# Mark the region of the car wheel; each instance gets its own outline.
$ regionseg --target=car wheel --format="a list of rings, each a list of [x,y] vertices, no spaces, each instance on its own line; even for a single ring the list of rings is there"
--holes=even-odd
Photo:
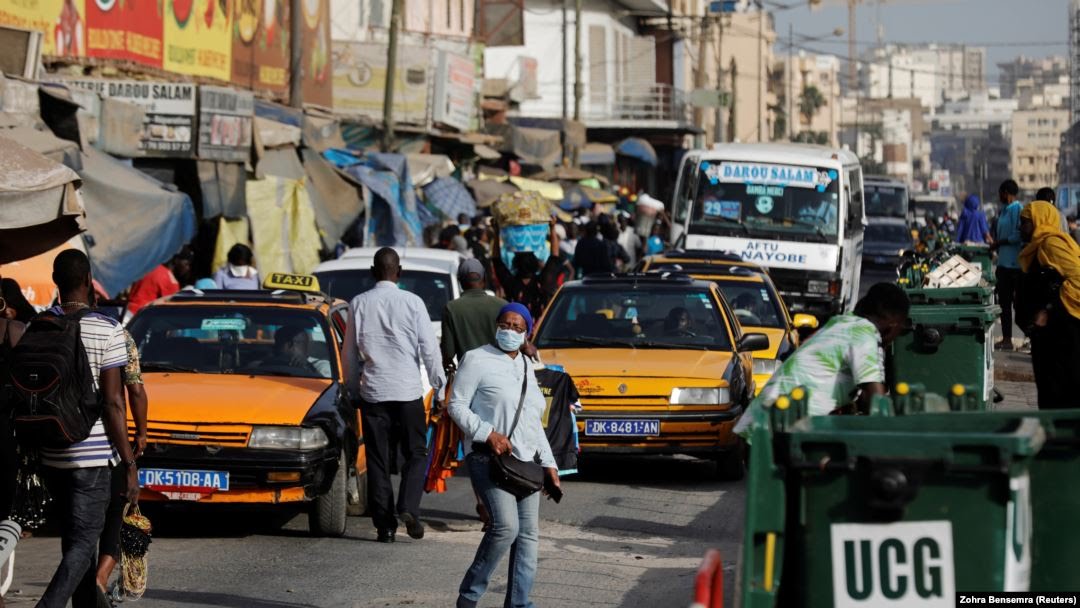
[[[358,517],[366,514],[368,503],[368,489],[367,484],[368,482],[367,471],[357,476],[355,467],[350,467],[349,479],[349,483],[348,487],[349,491],[347,514],[350,516]]]
[[[737,481],[742,480],[745,476],[746,469],[745,456],[745,444],[741,440],[729,450],[718,455],[716,459],[717,475],[719,479],[727,481]]]
[[[347,488],[348,475],[344,455],[341,455],[331,486],[327,492],[315,498],[311,505],[309,516],[309,527],[311,534],[318,536],[339,537],[345,534],[348,503]]]

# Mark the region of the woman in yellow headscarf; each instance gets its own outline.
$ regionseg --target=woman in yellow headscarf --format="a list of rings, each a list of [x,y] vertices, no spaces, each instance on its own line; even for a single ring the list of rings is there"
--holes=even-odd
[[[1023,304],[1020,312],[1028,319],[1018,321],[1031,338],[1033,368],[1037,387],[1039,409],[1073,407],[1080,395],[1080,247],[1061,227],[1059,213],[1053,204],[1043,201],[1035,201],[1025,207],[1020,213],[1020,231],[1022,239],[1027,243],[1020,253],[1019,262],[1025,277],[1019,294]]]

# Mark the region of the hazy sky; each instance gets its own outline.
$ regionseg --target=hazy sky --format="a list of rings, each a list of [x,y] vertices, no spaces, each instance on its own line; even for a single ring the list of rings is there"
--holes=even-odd
[[[861,0],[857,15],[856,37],[860,53],[873,46],[876,40],[878,15],[884,25],[884,42],[927,42],[976,44],[988,46],[987,68],[991,86],[996,84],[998,62],[1007,61],[1021,54],[1031,57],[1041,57],[1049,55],[1068,56],[1068,0],[879,0]],[[794,25],[796,47],[802,46],[847,57],[847,35],[824,42],[805,43],[799,42],[799,34],[815,37],[841,27],[847,29],[847,0],[826,0],[821,8],[811,11],[802,0],[766,0],[766,6],[778,4],[803,6],[789,10],[779,10],[773,5],[777,31],[782,38],[787,36],[789,23]]]

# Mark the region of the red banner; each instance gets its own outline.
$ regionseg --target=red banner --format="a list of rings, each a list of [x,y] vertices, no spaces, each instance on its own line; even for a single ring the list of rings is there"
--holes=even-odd
[[[87,56],[93,57],[126,60],[158,68],[162,67],[163,29],[163,0],[137,2],[133,0],[87,0],[86,7]]]
[[[258,91],[272,91],[286,99],[289,85],[289,0],[236,0],[232,54],[232,82],[236,85]]]

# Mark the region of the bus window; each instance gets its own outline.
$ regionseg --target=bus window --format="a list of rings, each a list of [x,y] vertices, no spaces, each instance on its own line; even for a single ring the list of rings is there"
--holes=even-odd
[[[688,154],[684,160],[679,180],[678,189],[676,193],[674,204],[674,221],[680,223],[685,222],[694,191],[694,178],[696,174],[697,161],[695,156]]]
[[[861,171],[858,167],[846,173],[847,183],[845,187],[845,191],[848,195],[848,201],[849,207],[848,211],[849,223],[853,226],[862,224],[864,219],[863,199],[863,187]]]

